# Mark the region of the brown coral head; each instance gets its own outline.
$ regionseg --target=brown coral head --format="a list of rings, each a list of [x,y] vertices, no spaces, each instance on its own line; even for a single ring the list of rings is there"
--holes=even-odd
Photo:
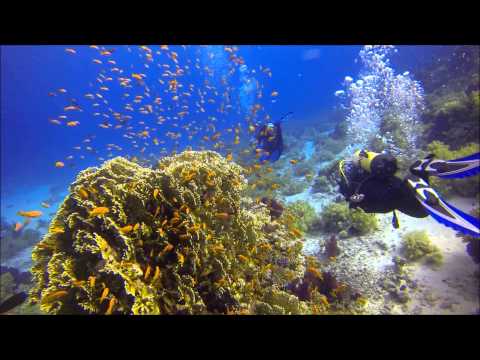
[[[262,197],[261,202],[267,206],[269,210],[272,221],[278,218],[282,215],[284,208],[284,206],[279,202],[274,199],[266,198],[268,197]]]
[[[333,234],[327,242],[326,245],[326,253],[327,257],[334,257],[338,256],[339,252],[336,235]]]

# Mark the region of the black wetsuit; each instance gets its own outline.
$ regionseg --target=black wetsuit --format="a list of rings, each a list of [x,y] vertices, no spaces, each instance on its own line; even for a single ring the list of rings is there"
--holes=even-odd
[[[410,216],[419,218],[428,217],[428,213],[416,198],[414,192],[409,188],[405,179],[403,180],[393,175],[389,176],[373,176],[369,173],[361,168],[350,163],[345,163],[344,172],[347,178],[348,182],[341,175],[339,181],[340,191],[349,203],[351,208],[361,207],[366,213],[386,213],[397,210]],[[358,202],[350,201],[350,197],[355,194],[364,194],[363,200]]]

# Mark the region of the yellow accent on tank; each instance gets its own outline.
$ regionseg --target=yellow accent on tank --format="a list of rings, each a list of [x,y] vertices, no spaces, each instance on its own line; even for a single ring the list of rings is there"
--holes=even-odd
[[[360,150],[356,151],[354,155],[358,160],[358,162],[361,168],[370,173],[371,171],[371,164],[372,160],[380,153],[371,152],[366,150],[361,151]]]

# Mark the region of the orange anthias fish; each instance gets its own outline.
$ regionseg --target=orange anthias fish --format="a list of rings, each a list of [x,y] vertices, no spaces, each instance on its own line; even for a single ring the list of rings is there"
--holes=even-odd
[[[119,229],[120,231],[121,232],[125,234],[131,232],[133,230],[133,226],[131,225],[127,225]]]
[[[14,231],[16,232],[20,231],[22,229],[23,225],[23,224],[18,222],[15,224]]]
[[[18,213],[17,214],[21,216],[30,218],[34,218],[42,216],[43,213],[41,211],[37,211],[33,210],[35,211],[18,211]]]
[[[223,212],[225,213],[217,213],[216,212],[215,217],[220,220],[224,220],[224,221],[229,219],[231,214]]]
[[[109,208],[105,207],[97,207],[93,209],[92,209],[89,214],[90,217],[94,217],[100,215],[104,215],[109,212]]]
[[[63,168],[65,165],[63,162],[59,161],[58,160],[55,164],[55,167],[59,168]]]
[[[105,300],[109,293],[109,288],[107,287],[106,286],[102,292],[100,300],[100,304],[101,303]]]

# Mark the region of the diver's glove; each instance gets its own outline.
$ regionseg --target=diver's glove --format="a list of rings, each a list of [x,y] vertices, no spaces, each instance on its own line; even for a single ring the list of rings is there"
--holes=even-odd
[[[360,194],[356,193],[351,196],[350,195],[349,201],[356,204],[356,203],[360,203],[365,197],[365,195],[364,194]]]
[[[416,161],[410,168],[411,173],[424,179],[430,176],[435,176],[446,179],[461,178],[475,175],[480,173],[480,153],[461,158],[452,160],[447,160],[435,159],[433,154],[428,155],[425,159]]]
[[[444,225],[452,228],[465,234],[480,238],[480,220],[470,215],[465,213],[441,199],[438,193],[434,189],[430,187],[426,181],[421,178],[415,176],[411,176],[406,179],[408,185],[415,193],[417,199],[433,218]]]

